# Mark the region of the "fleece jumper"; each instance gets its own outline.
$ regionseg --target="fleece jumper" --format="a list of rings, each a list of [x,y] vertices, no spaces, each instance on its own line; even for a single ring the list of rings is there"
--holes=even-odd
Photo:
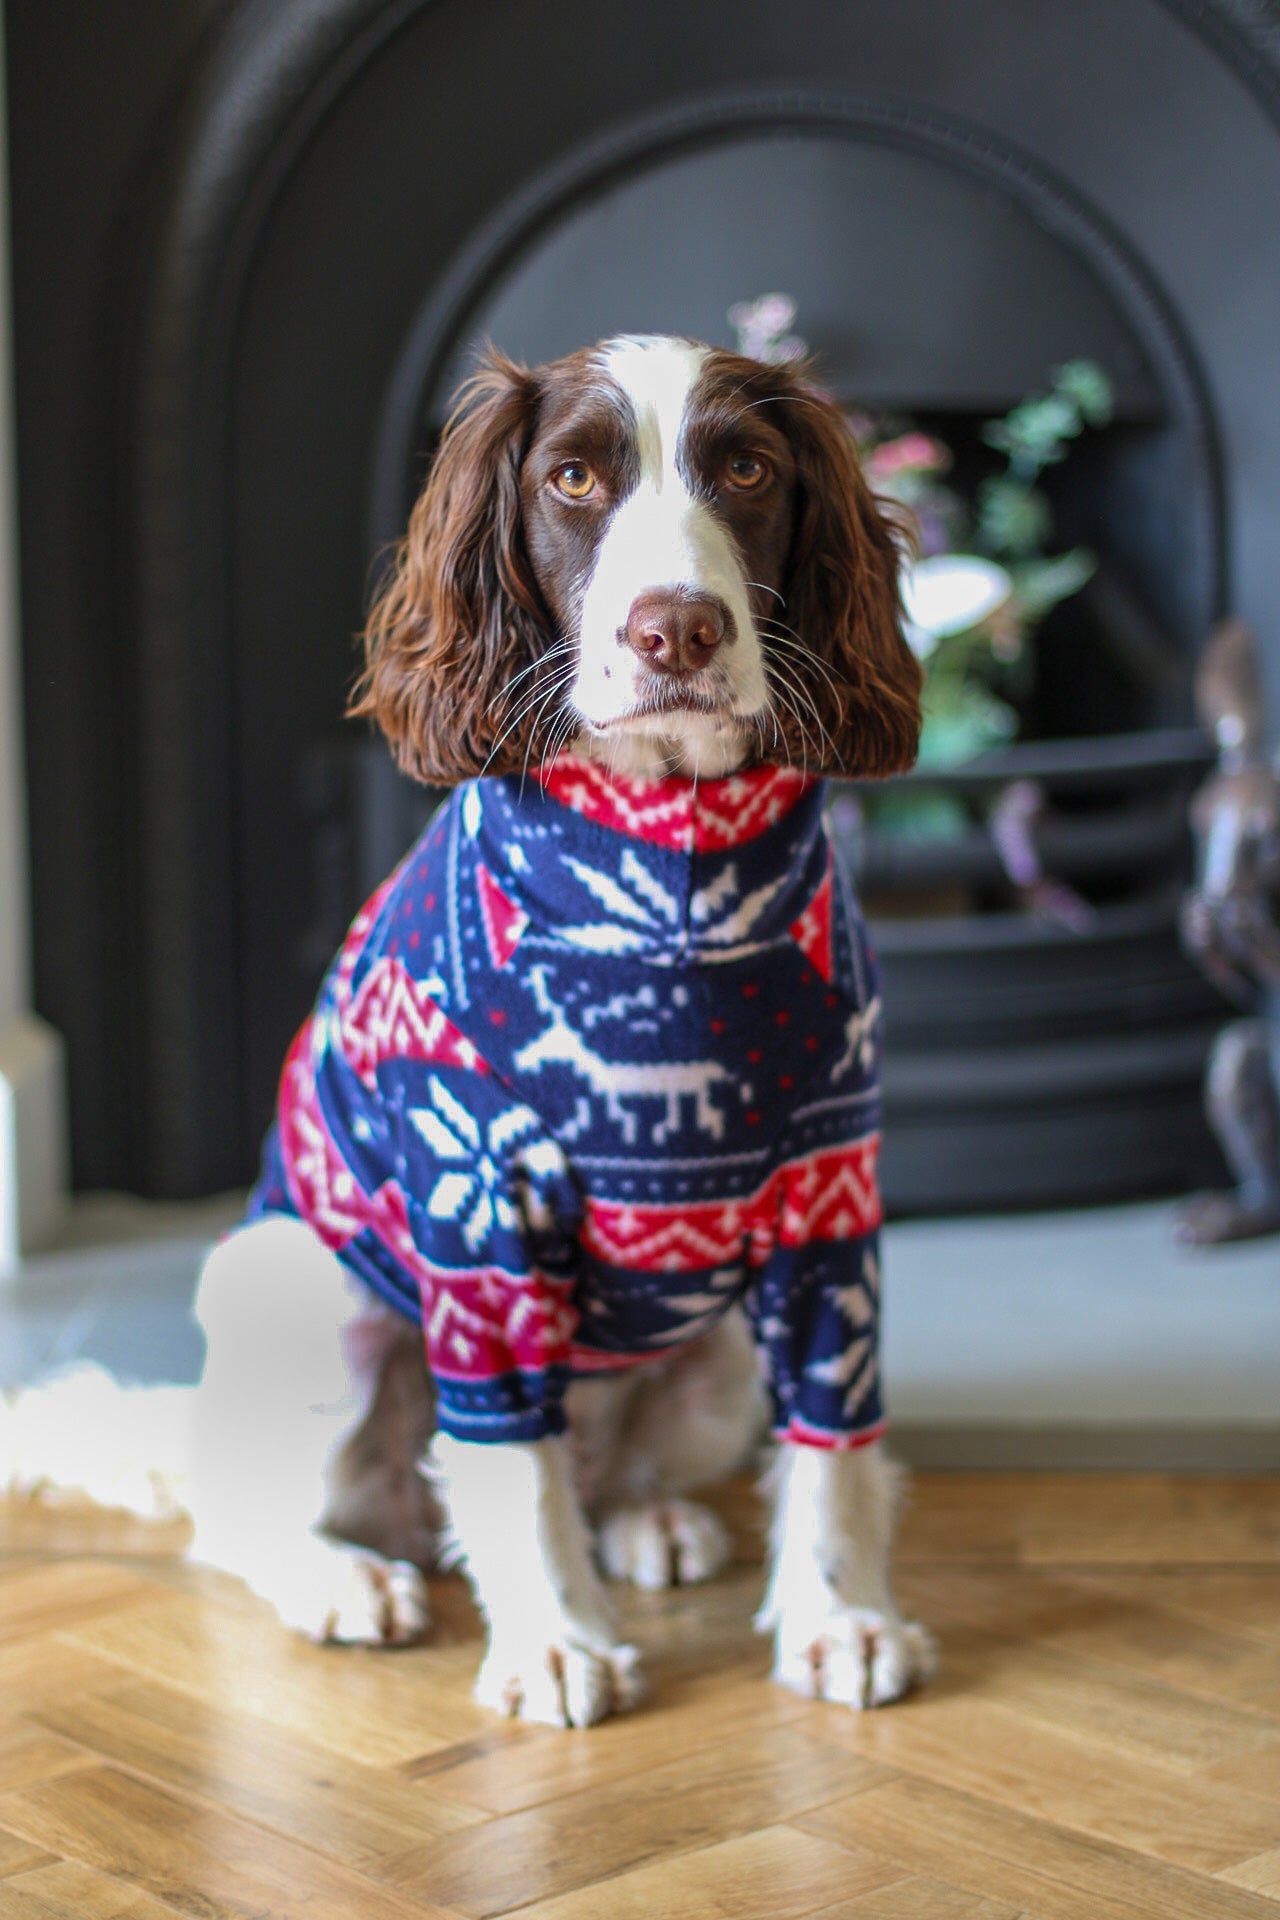
[[[824,827],[824,786],[789,769],[764,768],[713,781],[623,779],[564,754],[536,778],[486,778],[459,788],[355,922],[288,1057],[251,1213],[299,1216],[379,1298],[421,1323],[443,1431],[471,1441],[535,1440],[564,1430],[564,1390],[572,1377],[642,1364],[699,1337],[735,1302],[745,1306],[758,1343],[780,1437],[838,1449],[871,1441],[883,1428],[878,1369],[878,987],[865,929]]]

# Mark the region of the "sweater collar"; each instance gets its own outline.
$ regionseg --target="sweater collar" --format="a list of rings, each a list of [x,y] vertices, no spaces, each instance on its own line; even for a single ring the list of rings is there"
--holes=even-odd
[[[496,923],[590,953],[633,954],[658,960],[739,957],[787,935],[821,885],[830,863],[823,822],[824,784],[786,769],[761,768],[715,780],[612,778],[591,762],[565,754],[536,779],[507,774],[464,788],[459,823],[475,850],[483,911]],[[490,941],[491,952],[514,941]]]
[[[782,820],[817,783],[814,778],[789,767],[759,767],[713,780],[672,777],[648,779],[612,775],[592,760],[566,751],[534,775],[544,792],[583,818],[650,845],[674,852],[712,853],[749,843]]]

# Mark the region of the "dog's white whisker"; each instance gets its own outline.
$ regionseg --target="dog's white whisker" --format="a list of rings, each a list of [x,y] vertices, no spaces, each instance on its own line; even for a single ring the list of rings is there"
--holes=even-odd
[[[508,701],[516,686],[530,674],[545,668],[547,662],[559,656],[569,656],[572,652],[571,642],[562,641],[557,643],[514,675],[506,687],[499,692],[490,704],[490,712],[501,701]]]
[[[511,716],[491,748],[481,771],[481,776],[487,772],[507,741],[531,712],[540,711],[541,707],[564,691],[573,678],[573,669],[571,664],[558,670],[546,685],[539,685],[523,696],[516,712]]]
[[[763,636],[770,647],[781,649],[823,676],[834,695],[839,698],[840,690],[828,666],[811,647],[797,638],[793,639],[786,634],[774,631],[770,623],[764,623]]]
[[[542,721],[542,715],[547,705],[560,699],[563,691],[563,682],[549,689],[543,702],[538,708],[534,726],[530,730],[521,771],[521,792],[523,795],[524,783],[528,772],[529,760],[535,738]],[[555,757],[548,750],[550,743],[564,719],[565,711],[563,707],[552,715],[542,753],[541,768],[544,775],[549,758]]]
[[[834,746],[811,697],[792,675],[787,674],[779,662],[774,660],[767,663],[766,669],[771,683],[779,693],[801,732],[804,742],[808,740],[808,730],[801,712],[801,702],[807,710],[815,728],[817,745],[834,756]],[[807,758],[804,766],[807,772]],[[820,750],[819,761],[823,757]]]

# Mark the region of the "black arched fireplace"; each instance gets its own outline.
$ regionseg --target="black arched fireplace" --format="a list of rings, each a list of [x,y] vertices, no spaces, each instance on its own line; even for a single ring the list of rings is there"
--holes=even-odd
[[[900,1210],[1093,1198],[1167,1190],[1213,1175],[1214,1151],[1199,1113],[1199,1075],[1220,1008],[1177,952],[1175,907],[1188,859],[1182,812],[1206,753],[1191,725],[1190,673],[1213,619],[1230,609],[1256,626],[1279,701],[1280,417],[1272,408],[1280,290],[1280,15],[1263,0],[839,0],[789,7],[690,0],[636,9],[460,0],[249,0],[204,8],[110,244],[107,313],[88,358],[101,432],[72,439],[75,563],[38,513],[59,472],[31,404],[22,413],[27,631],[43,637],[28,665],[39,1002],[70,1040],[79,1178],[177,1195],[249,1175],[284,1045],[359,894],[396,855],[422,804],[339,719],[372,566],[402,522],[454,378],[481,335],[534,360],[619,329],[725,337],[728,304],[779,285],[794,295],[829,382],[849,399],[969,426],[1038,385],[1057,361],[1088,353],[1112,376],[1117,417],[1058,487],[1060,523],[1104,560],[1090,598],[1046,638],[1031,737],[951,778],[973,826],[941,847],[857,834],[890,993],[888,1198]],[[1089,929],[1072,933],[1016,907],[983,824],[983,798],[1017,776],[1035,777],[1048,797],[1042,855],[1094,907]],[[15,159],[20,384],[54,352],[24,269],[24,220],[37,218],[17,115]],[[88,912],[101,937],[91,956],[73,934]]]

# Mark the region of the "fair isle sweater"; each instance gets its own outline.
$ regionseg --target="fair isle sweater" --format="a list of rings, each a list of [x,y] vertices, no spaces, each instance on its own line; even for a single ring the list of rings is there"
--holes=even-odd
[[[640,1364],[695,1338],[736,1302],[748,1310],[782,1437],[820,1447],[855,1447],[883,1429],[878,1373],[878,991],[864,927],[823,825],[824,785],[773,767],[706,782],[612,779],[593,763],[563,754],[537,778],[489,778],[460,787],[356,921],[289,1053],[251,1212],[298,1215],[376,1295],[421,1323],[443,1430],[466,1440],[532,1440],[564,1430],[564,1390],[572,1376]]]

